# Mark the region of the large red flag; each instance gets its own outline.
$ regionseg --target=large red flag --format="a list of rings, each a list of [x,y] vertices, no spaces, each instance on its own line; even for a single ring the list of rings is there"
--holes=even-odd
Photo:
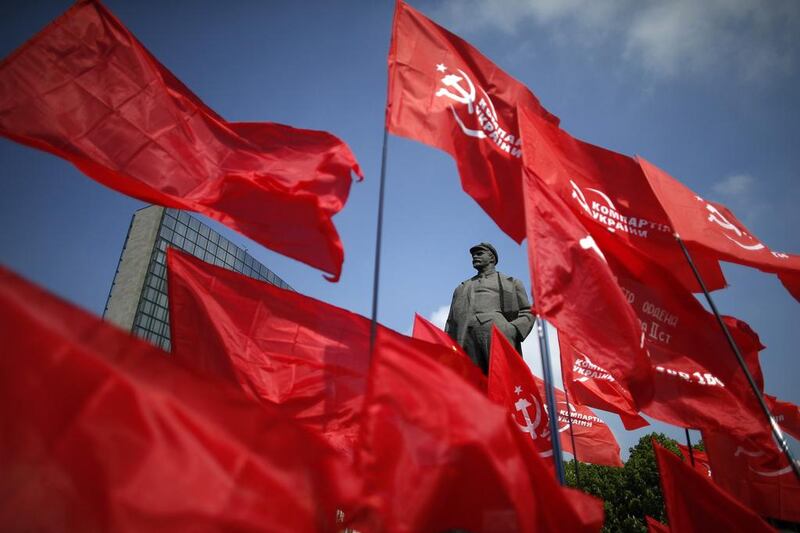
[[[707,453],[703,451],[693,448],[690,450],[688,446],[677,442],[674,444],[676,444],[682,454],[684,462],[692,466],[697,471],[703,475],[708,477],[712,477],[711,468]]]
[[[710,531],[720,531],[749,533],[775,531],[757,515],[712,483],[710,479],[686,465],[673,453],[654,442],[655,452],[670,529],[674,531],[706,533]]]
[[[712,477],[717,484],[744,504],[761,515],[793,522],[800,522],[800,484],[784,455],[772,444],[770,450],[765,450],[762,443],[744,443],[735,440],[725,433],[703,431],[703,439],[712,469]]]
[[[630,393],[617,382],[611,374],[601,367],[594,363],[588,355],[581,353],[572,345],[566,333],[559,332],[558,336],[560,355],[565,387],[568,392],[573,403],[582,404],[618,414],[623,424],[627,430],[634,430],[648,425],[647,420],[637,414],[637,410]]]
[[[175,359],[190,367],[225,378],[240,385],[250,397],[280,404],[301,422],[319,431],[339,450],[351,454],[357,436],[369,365],[369,319],[297,293],[204,262],[171,248],[167,255],[172,350]]]
[[[455,160],[461,177],[462,187],[506,233],[519,243],[526,237],[521,182],[521,144],[517,130],[517,108],[523,107],[553,122],[558,121],[543,108],[531,91],[500,69],[467,42],[434,23],[402,1],[397,0],[389,56],[389,80],[386,125],[390,132],[436,147],[450,154]]]
[[[600,502],[590,496],[561,488],[536,454],[524,453],[524,443],[517,439],[518,431],[512,428],[505,409],[494,404],[479,391],[464,383],[449,369],[437,363],[425,351],[433,345],[412,340],[385,330],[380,330],[371,374],[361,444],[360,463],[365,481],[366,505],[373,512],[368,515],[374,522],[364,524],[356,520],[355,526],[391,531],[442,531],[452,529],[465,529],[474,531],[599,531],[602,524]]]
[[[637,161],[633,158],[586,143],[574,138],[556,125],[528,113],[524,135],[525,146],[529,147],[524,153],[526,169],[537,176],[554,194],[560,197],[580,219],[588,232],[596,239],[601,234],[611,237],[617,242],[635,250],[650,261],[664,267],[683,285],[693,291],[699,291],[700,287],[675,238],[667,215],[654,194]],[[704,253],[694,253],[695,260],[709,290],[725,287],[725,280],[716,260],[706,260]],[[619,260],[624,261],[625,257],[620,255]]]
[[[344,206],[351,184],[351,172],[361,173],[349,147],[328,132],[298,129],[274,123],[229,123],[214,112],[153,57],[99,1],[81,0],[0,64],[0,135],[65,158],[94,180],[120,192],[148,202],[199,212],[236,230],[271,249],[339,277],[343,260],[343,247],[331,219]]]
[[[534,127],[531,122],[534,118],[522,110],[519,125],[524,147],[525,171],[523,176],[529,258],[535,309],[543,317],[551,321],[558,330],[569,332],[576,348],[583,353],[593,354],[594,363],[610,372],[620,384],[631,393],[637,407],[648,403],[652,397],[652,379],[649,360],[643,346],[644,339],[637,317],[609,267],[603,254],[581,220],[527,165],[528,156],[536,152],[536,146],[529,143],[529,131]]]
[[[491,351],[488,382],[488,398],[504,406],[509,414],[513,423],[524,436],[524,441],[530,445],[531,449],[541,457],[552,457],[553,451],[548,415],[543,397],[532,372],[515,348],[497,328],[493,326],[491,340]]]
[[[367,318],[289,290],[283,289],[207,263],[173,249],[168,249],[168,279],[173,355],[184,364],[239,384],[251,397],[280,405],[305,425],[322,433],[339,450],[351,456],[360,428],[360,419],[370,362],[369,351],[370,322]],[[481,390],[485,390],[485,377],[471,361],[443,346],[433,345],[426,352]]]
[[[166,353],[49,294],[0,268],[0,332],[4,347],[0,370],[0,531],[183,531],[187,530],[292,531],[335,531],[336,509],[350,503],[357,489],[356,480],[326,443],[281,413],[278,407],[256,404],[221,380],[202,377],[170,361]]]
[[[800,296],[795,283],[800,275],[800,256],[770,250],[739,221],[728,208],[721,204],[704,199],[657,167],[639,156],[638,161],[653,190],[667,213],[675,230],[686,243],[694,246],[705,254],[713,253],[716,258],[755,267],[764,271],[778,274],[791,293],[800,301]]]

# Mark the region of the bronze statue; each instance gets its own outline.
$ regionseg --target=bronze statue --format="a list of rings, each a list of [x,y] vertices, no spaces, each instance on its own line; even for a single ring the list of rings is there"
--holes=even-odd
[[[473,267],[478,271],[477,275],[461,283],[454,291],[445,330],[466,352],[484,374],[488,374],[491,332],[492,325],[496,325],[501,332],[512,342],[520,353],[522,342],[532,330],[534,321],[527,296],[523,285],[519,280],[496,271],[495,267],[498,261],[497,251],[491,244],[483,242],[470,248]]]

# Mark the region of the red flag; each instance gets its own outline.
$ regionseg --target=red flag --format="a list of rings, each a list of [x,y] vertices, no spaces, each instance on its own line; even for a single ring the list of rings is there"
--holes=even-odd
[[[489,398],[505,406],[514,424],[524,436],[524,440],[542,457],[552,457],[552,440],[547,409],[543,399],[546,394],[544,381],[532,374],[530,369],[503,334],[493,328],[489,380]],[[568,403],[563,392],[554,387],[556,398],[560,441],[563,449],[585,462],[610,466],[623,466],[619,453],[620,448],[609,427],[587,407]],[[570,417],[577,453],[573,447],[569,431]]]
[[[491,354],[489,363],[488,398],[504,406],[509,414],[513,423],[524,436],[524,440],[540,457],[552,457],[553,452],[549,419],[544,401],[534,376],[522,357],[503,334],[493,327],[491,341]]]
[[[648,533],[669,533],[671,529],[667,525],[660,522],[651,517],[646,515],[645,517],[648,529]]]
[[[523,109],[520,125],[525,162],[524,183],[529,258],[535,309],[542,316],[551,321],[558,330],[574,334],[572,339],[579,352],[594,354],[593,362],[607,370],[632,396],[638,407],[648,403],[653,394],[650,364],[643,346],[643,337],[639,322],[624,293],[620,288],[603,255],[581,220],[528,167],[527,156],[536,152],[536,146],[530,144],[531,117]]]
[[[559,388],[554,388],[555,392],[558,412],[558,424],[562,447],[566,452],[571,453],[580,461],[602,465],[619,467],[623,466],[620,456],[620,448],[610,428],[588,407],[567,402],[566,396]],[[536,377],[537,385],[544,395],[544,381]],[[570,418],[575,442],[574,450],[569,432]]]
[[[623,424],[627,430],[634,430],[648,425],[648,421],[638,415],[636,408],[630,393],[619,384],[609,372],[594,363],[588,355],[581,353],[574,348],[565,333],[559,331],[558,340],[565,387],[574,403],[585,405],[618,414]]]
[[[172,347],[175,358],[188,366],[223,377],[239,385],[253,398],[279,404],[305,425],[322,433],[339,450],[351,456],[360,428],[360,420],[370,361],[369,352],[370,319],[288,290],[207,263],[170,248],[167,255]],[[485,390],[485,379],[475,365],[447,348],[434,345],[428,351],[437,361],[450,367],[481,390]]]
[[[434,362],[425,351],[432,344],[416,342],[387,330],[380,330],[370,378],[370,387],[366,403],[360,462],[365,480],[366,503],[373,512],[370,517],[379,523],[366,524],[366,528],[393,531],[443,531],[449,529],[516,531],[600,531],[599,501],[587,495],[562,489],[535,454],[523,453],[524,445],[516,439],[519,432],[511,427],[507,412],[461,380],[449,369]]]
[[[706,477],[686,465],[674,454],[653,442],[669,524],[672,530],[683,532],[705,532],[712,531],[741,532],[775,531],[757,515],[715,485]]]
[[[68,160],[91,178],[111,188],[147,202],[199,212],[222,223],[280,253],[330,273],[335,281],[342,271],[343,247],[330,217],[342,209],[350,189],[352,171],[360,175],[358,164],[348,147],[332,134],[269,123],[230,123],[220,117],[159,63],[101,3],[89,0],[80,1],[0,64],[0,134],[16,141],[46,151]]]
[[[652,402],[641,409],[645,414],[662,421],[683,427],[724,430],[740,438],[767,437],[769,430],[754,394],[713,315],[704,309],[697,299],[653,263],[646,263],[636,272],[637,279],[614,264],[615,251],[612,243],[605,241],[600,246],[606,251],[621,286],[624,287],[641,322],[652,366],[655,391]],[[757,336],[744,322],[728,317],[728,326],[759,386],[764,388],[757,353],[762,347]]]
[[[167,257],[172,349],[175,359],[190,367],[225,378],[240,385],[252,398],[278,403],[301,422],[319,431],[339,450],[351,454],[358,433],[369,364],[370,321],[358,315],[297,293],[212,265],[170,248]]]
[[[5,352],[0,362],[0,531],[136,531],[231,530],[334,531],[336,510],[352,499],[357,488],[355,479],[324,442],[283,415],[276,406],[257,405],[220,380],[204,378],[170,361],[166,353],[0,269],[0,330]]]
[[[710,461],[714,481],[722,488],[760,515],[800,523],[800,484],[784,455],[772,443],[770,451],[765,451],[760,444],[740,443],[724,433],[703,431],[703,439]]]
[[[506,233],[519,243],[525,238],[524,214],[521,183],[520,142],[517,130],[517,107],[523,107],[552,121],[558,121],[543,108],[531,91],[501,70],[468,43],[434,23],[402,1],[397,0],[389,56],[389,81],[386,126],[391,133],[419,141],[447,152],[456,160],[463,188]]]
[[[712,477],[710,464],[707,453],[694,448],[690,450],[688,446],[677,442],[676,443],[683,457],[684,462],[690,465],[701,474],[708,477]]]
[[[686,243],[693,244],[707,254],[712,252],[716,258],[758,268],[764,271],[778,274],[781,279],[793,295],[800,300],[795,282],[800,276],[800,256],[772,251],[750,232],[724,205],[704,199],[657,167],[639,156],[638,161],[653,190],[667,213],[675,230]]]
[[[792,403],[779,400],[773,396],[765,394],[764,396],[770,411],[774,419],[781,427],[784,430],[795,438],[800,440],[800,408]]]
[[[418,314],[416,314],[412,333],[412,338],[446,347],[451,351],[438,351],[435,356],[438,360],[475,385],[479,390],[486,391],[487,387],[487,381],[480,369],[451,337],[441,329]]]
[[[609,237],[666,269],[683,285],[693,291],[700,291],[700,287],[675,238],[666,213],[659,203],[636,160],[632,158],[577,140],[556,125],[535,116],[529,116],[525,128],[525,145],[531,148],[524,152],[526,169],[540,179],[555,195],[559,196],[580,219],[589,234],[597,239],[599,234]],[[725,281],[717,261],[705,259],[704,254],[695,254],[695,261],[709,290],[725,287]],[[625,256],[621,255],[617,260],[624,261]]]

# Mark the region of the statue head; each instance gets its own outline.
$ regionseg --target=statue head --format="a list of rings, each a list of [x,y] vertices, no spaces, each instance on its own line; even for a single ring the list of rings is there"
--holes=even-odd
[[[496,250],[490,243],[482,242],[470,248],[470,253],[472,256],[472,263],[474,268],[479,271],[484,270],[489,265],[496,265],[498,261],[498,255]]]

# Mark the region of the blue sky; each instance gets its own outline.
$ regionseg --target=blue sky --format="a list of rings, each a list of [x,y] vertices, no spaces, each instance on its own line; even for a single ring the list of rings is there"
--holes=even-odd
[[[800,38],[800,4],[793,0],[678,0],[667,2],[569,0],[411,1],[412,5],[477,46],[490,59],[533,90],[548,109],[561,118],[563,127],[576,137],[627,154],[641,154],[707,198],[727,204],[752,231],[774,250],[800,253],[800,211]],[[366,181],[354,184],[348,204],[335,220],[345,246],[344,272],[339,284],[327,283],[319,272],[271,252],[212,222],[301,292],[369,316],[370,312],[380,154],[386,91],[386,64],[393,1],[221,2],[211,1],[127,2],[108,0],[105,5],[170,69],[210,106],[229,120],[270,121],[330,131],[349,143],[364,169]],[[4,191],[0,198],[0,262],[75,303],[98,314],[102,312],[133,210],[145,205],[99,185],[55,157],[3,140],[0,144]],[[414,311],[429,317],[445,314],[454,286],[473,274],[467,249],[478,241],[490,241],[499,249],[501,270],[529,283],[525,250],[506,237],[461,189],[453,161],[445,153],[390,135],[379,319],[402,333],[410,331]],[[768,348],[761,354],[768,393],[800,404],[800,365],[795,334],[800,324],[800,307],[772,276],[734,265],[724,265],[731,287],[715,295],[720,310],[750,322]],[[0,55],[5,56],[70,6],[68,2],[38,1],[5,6],[0,22]],[[625,433],[615,416],[605,415],[625,450],[644,432]],[[683,432],[658,423],[654,428],[680,437]],[[536,360],[531,343],[526,344],[526,360]]]

